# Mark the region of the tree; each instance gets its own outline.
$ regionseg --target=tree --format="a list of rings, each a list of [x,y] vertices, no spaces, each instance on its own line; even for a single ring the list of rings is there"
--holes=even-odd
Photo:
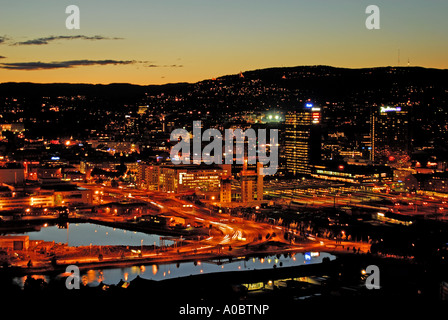
[[[122,162],[120,165],[116,166],[116,170],[117,170],[119,176],[120,176],[124,175],[127,171],[127,166]]]
[[[114,180],[111,181],[111,187],[114,188],[118,188],[119,185],[118,181],[114,179]]]

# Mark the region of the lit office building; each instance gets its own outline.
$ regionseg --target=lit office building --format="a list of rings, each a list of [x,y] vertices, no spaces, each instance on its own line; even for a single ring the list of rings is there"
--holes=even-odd
[[[18,196],[0,197],[0,211],[9,210],[20,209],[24,209],[32,207],[50,207],[54,206],[54,192],[42,192],[37,195],[29,196]]]
[[[223,203],[230,203],[232,198],[232,180],[231,165],[229,164],[225,164],[221,166],[224,171],[222,175],[221,175],[220,196],[220,202]]]
[[[247,159],[243,165],[243,169],[240,173],[241,181],[241,200],[245,205],[254,201],[263,201],[263,176],[261,173],[263,166],[263,164],[259,162],[257,164],[256,170],[247,170]]]
[[[306,103],[304,107],[289,113],[285,117],[285,124],[286,128],[285,139],[285,147],[286,169],[287,173],[295,175],[307,175],[311,174],[311,169],[312,165],[318,163],[321,158],[321,109],[315,106],[311,103]]]
[[[378,163],[387,164],[385,163],[403,165],[409,160],[409,151],[410,147],[409,138],[409,127],[408,111],[400,107],[381,106],[380,108],[374,110],[371,117],[371,128],[370,132],[371,138],[371,151],[370,160]]]
[[[158,165],[150,164],[140,163],[138,167],[137,174],[137,184],[143,189],[145,189],[153,191],[157,191],[159,188],[159,181],[160,169]]]
[[[225,177],[221,180],[220,197],[220,202],[225,203],[230,203],[232,200],[232,181],[231,177]]]
[[[227,170],[222,168],[223,167],[208,165],[168,165],[160,167],[159,184],[159,190],[167,192],[174,192],[179,193],[191,191],[197,191],[206,194],[208,194],[218,200],[221,188],[221,176],[228,176]]]

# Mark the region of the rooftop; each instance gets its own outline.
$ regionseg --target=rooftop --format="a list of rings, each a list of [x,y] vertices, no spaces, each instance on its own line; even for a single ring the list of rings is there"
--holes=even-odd
[[[46,190],[51,190],[63,192],[66,191],[82,191],[87,190],[87,189],[79,187],[75,185],[71,184],[52,184],[48,185],[43,185],[42,184],[41,189]]]

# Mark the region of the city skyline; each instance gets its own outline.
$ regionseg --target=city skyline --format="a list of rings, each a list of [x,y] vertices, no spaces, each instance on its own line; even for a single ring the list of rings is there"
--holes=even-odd
[[[429,5],[420,1],[376,2],[381,14],[381,30],[369,30],[365,27],[367,2],[341,1],[336,3],[284,1],[277,3],[247,1],[240,3],[235,2],[199,1],[184,3],[180,1],[133,3],[123,4],[115,1],[89,3],[82,0],[76,3],[80,10],[80,29],[68,30],[64,24],[68,16],[65,12],[66,7],[75,3],[47,1],[43,4],[2,1],[0,45],[0,82],[81,83],[115,83],[158,84],[178,82],[193,82],[254,69],[303,65],[328,65],[351,68],[409,65],[445,69],[448,49],[443,32],[448,26],[443,14],[448,7],[443,1],[434,1]]]
[[[344,313],[365,302],[376,303],[384,314],[387,302],[430,303],[448,300],[448,83],[447,0],[356,1],[250,0],[85,1],[49,0],[39,2],[0,0],[0,253],[0,289],[10,310],[9,299],[26,306],[32,313],[42,309],[41,297],[52,312],[52,305],[82,307],[93,301],[99,309],[111,309],[105,301],[119,300],[123,308],[140,308],[149,315],[163,314],[166,318],[188,315],[264,315],[272,319],[306,310],[323,317],[318,305],[338,316],[331,303],[349,303]],[[38,309],[27,305],[39,299]]]

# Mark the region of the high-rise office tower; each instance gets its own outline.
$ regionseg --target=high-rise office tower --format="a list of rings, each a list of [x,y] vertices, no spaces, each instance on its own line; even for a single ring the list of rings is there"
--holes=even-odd
[[[221,179],[220,194],[220,201],[223,203],[227,203],[231,202],[232,190],[232,180],[230,177],[226,177]]]
[[[308,102],[305,106],[291,112],[285,116],[285,147],[286,169],[287,173],[295,175],[307,175],[311,174],[312,165],[318,163],[321,159],[321,109]]]
[[[245,160],[243,165],[243,169],[240,173],[241,181],[241,201],[245,204],[249,203],[253,201],[259,201],[263,200],[263,176],[261,173],[261,169],[263,168],[263,164],[259,162],[257,164],[256,170],[248,170],[247,165],[247,160]]]
[[[227,203],[231,202],[232,188],[232,183],[231,164],[224,164],[220,166],[223,168],[224,172],[221,176],[220,195],[220,201],[225,203],[226,201]]]
[[[371,127],[370,131],[371,141],[371,150],[370,159],[378,163],[403,164],[409,160],[410,145],[409,128],[409,112],[401,107],[382,106],[373,110],[371,117]]]
[[[257,200],[259,201],[263,200],[263,191],[264,187],[262,171],[263,169],[263,165],[261,162],[257,162]]]

